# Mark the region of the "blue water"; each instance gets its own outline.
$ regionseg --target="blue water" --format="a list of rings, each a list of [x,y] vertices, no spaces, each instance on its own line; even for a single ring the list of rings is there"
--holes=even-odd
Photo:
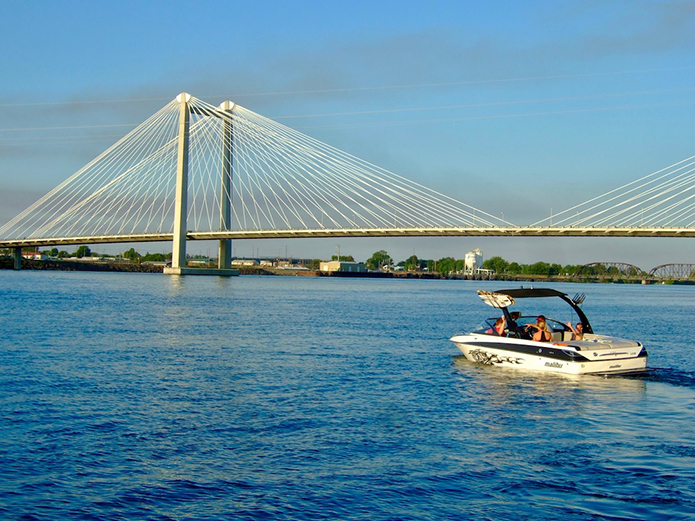
[[[296,277],[182,278],[142,274],[0,271],[0,518],[35,520],[80,519],[106,520],[329,519],[364,520],[555,519],[692,519],[695,515],[695,286],[554,285],[557,289],[588,294],[584,307],[596,331],[642,340],[649,348],[651,370],[645,377],[567,377],[480,366],[465,362],[448,339],[453,333],[473,328],[488,312],[473,290],[501,288],[509,284],[454,281],[334,279]]]

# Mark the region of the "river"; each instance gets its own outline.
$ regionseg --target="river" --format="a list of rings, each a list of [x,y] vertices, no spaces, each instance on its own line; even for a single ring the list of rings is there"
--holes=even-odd
[[[692,519],[695,514],[695,365],[693,322],[695,286],[553,284],[555,289],[588,295],[583,307],[595,330],[642,341],[649,351],[649,373],[638,377],[569,377],[474,365],[464,360],[448,337],[475,326],[491,311],[478,300],[474,289],[499,289],[511,283],[496,282],[245,276],[230,278],[75,272],[0,271],[0,435],[0,517],[5,519],[174,520],[262,519],[429,520],[490,519]]]

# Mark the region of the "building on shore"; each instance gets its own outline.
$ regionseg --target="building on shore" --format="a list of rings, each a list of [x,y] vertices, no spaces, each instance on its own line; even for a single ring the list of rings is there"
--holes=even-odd
[[[46,253],[37,251],[23,251],[22,253],[22,257],[26,259],[40,261],[48,260],[50,258],[49,257]]]
[[[320,262],[320,271],[329,273],[338,272],[343,272],[362,273],[366,272],[365,264],[360,262],[336,261],[329,261],[325,262]]]
[[[258,260],[252,259],[233,259],[231,263],[233,267],[240,267],[238,266],[249,267],[258,266],[259,264]]]

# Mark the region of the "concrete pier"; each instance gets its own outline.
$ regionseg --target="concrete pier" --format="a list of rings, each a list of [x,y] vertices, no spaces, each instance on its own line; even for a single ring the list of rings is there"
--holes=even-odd
[[[22,258],[21,247],[15,247],[14,250],[14,270],[21,270],[21,262]]]
[[[165,267],[162,273],[169,275],[191,275],[214,276],[221,276],[226,277],[239,275],[239,270],[233,269],[198,268],[180,267]]]

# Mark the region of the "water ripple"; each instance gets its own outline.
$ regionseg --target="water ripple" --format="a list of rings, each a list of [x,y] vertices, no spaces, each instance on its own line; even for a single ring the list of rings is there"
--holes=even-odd
[[[472,284],[460,281],[310,280],[305,278],[171,279],[153,275],[0,272],[0,299],[13,305],[0,310],[0,418],[3,442],[0,446],[0,517],[4,519],[175,520],[383,520],[536,519],[579,520],[614,519],[692,519],[695,514],[694,374],[688,331],[670,336],[667,348],[657,344],[666,337],[645,325],[689,312],[681,287],[583,287],[594,325],[647,341],[653,370],[641,377],[581,378],[507,371],[467,363],[447,340],[451,333],[476,325],[481,311]]]

